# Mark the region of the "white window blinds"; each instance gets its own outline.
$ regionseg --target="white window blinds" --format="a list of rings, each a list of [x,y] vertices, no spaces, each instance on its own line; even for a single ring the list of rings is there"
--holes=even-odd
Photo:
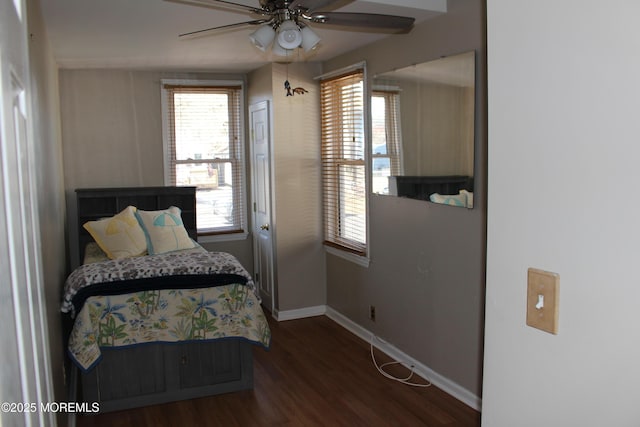
[[[400,121],[399,91],[388,91],[374,90],[371,98],[372,136],[371,150],[372,164],[372,192],[380,194],[389,194],[389,177],[402,175],[404,168],[402,162],[402,141]]]
[[[321,108],[323,189],[325,237],[325,244],[361,255],[366,255],[366,224],[367,218],[365,163],[364,101],[363,70],[359,69],[337,77],[321,80]]]
[[[166,100],[167,149],[168,177],[169,185],[186,186],[196,186],[197,216],[198,235],[244,232],[245,227],[244,190],[244,167],[241,116],[241,87],[215,87],[168,85],[164,85]]]

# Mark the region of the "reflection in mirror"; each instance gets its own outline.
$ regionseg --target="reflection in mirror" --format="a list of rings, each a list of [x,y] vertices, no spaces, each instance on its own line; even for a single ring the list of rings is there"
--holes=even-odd
[[[374,77],[371,102],[372,144],[371,150],[372,164],[372,189],[374,193],[406,197],[471,208],[473,204],[475,81],[475,52],[472,51],[381,74]]]

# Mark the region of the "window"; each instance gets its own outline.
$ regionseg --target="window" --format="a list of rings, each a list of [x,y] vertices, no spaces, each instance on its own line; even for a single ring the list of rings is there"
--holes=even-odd
[[[342,75],[321,80],[321,106],[323,193],[325,237],[325,244],[359,255],[365,256],[367,247],[367,217],[365,151],[363,69],[358,69]]]
[[[243,141],[242,130],[242,86],[209,85],[202,82],[189,82],[189,84],[165,81],[163,85],[163,96],[166,170],[165,181],[167,185],[188,186],[196,186],[197,218],[197,226],[199,236],[245,233],[246,227]]]
[[[403,175],[403,170],[401,150],[401,135],[399,113],[399,92],[388,90],[382,91],[373,89],[371,106],[372,124],[372,146],[371,150],[372,162],[372,192],[380,194],[389,194],[389,176]]]

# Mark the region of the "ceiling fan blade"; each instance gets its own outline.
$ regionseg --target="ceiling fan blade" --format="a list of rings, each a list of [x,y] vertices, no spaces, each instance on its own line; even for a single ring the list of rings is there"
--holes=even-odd
[[[191,38],[200,36],[204,36],[217,31],[221,30],[253,25],[259,25],[271,22],[271,19],[259,19],[261,20],[256,20],[225,25],[191,32],[185,33],[179,35],[180,38]]]
[[[362,28],[372,28],[405,31],[411,29],[415,19],[411,17],[364,13],[330,12],[315,12],[309,15],[311,22],[318,23],[324,23],[332,25],[361,27]]]
[[[195,6],[205,7],[212,8],[223,8],[236,11],[248,13],[252,13],[260,15],[266,15],[265,11],[262,9],[232,2],[224,0],[165,0],[165,1],[177,3],[187,4]]]
[[[299,9],[310,12],[323,8],[325,8],[331,4],[337,2],[337,0],[294,0],[289,4],[288,8],[292,10]]]

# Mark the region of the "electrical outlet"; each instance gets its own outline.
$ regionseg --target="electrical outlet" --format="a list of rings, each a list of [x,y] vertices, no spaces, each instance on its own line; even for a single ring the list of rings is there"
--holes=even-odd
[[[554,334],[558,334],[559,294],[559,274],[531,268],[530,268],[528,268],[527,310],[526,325]]]
[[[369,319],[372,319],[370,320],[375,321],[376,319],[376,310],[375,306],[371,305],[369,307]]]

